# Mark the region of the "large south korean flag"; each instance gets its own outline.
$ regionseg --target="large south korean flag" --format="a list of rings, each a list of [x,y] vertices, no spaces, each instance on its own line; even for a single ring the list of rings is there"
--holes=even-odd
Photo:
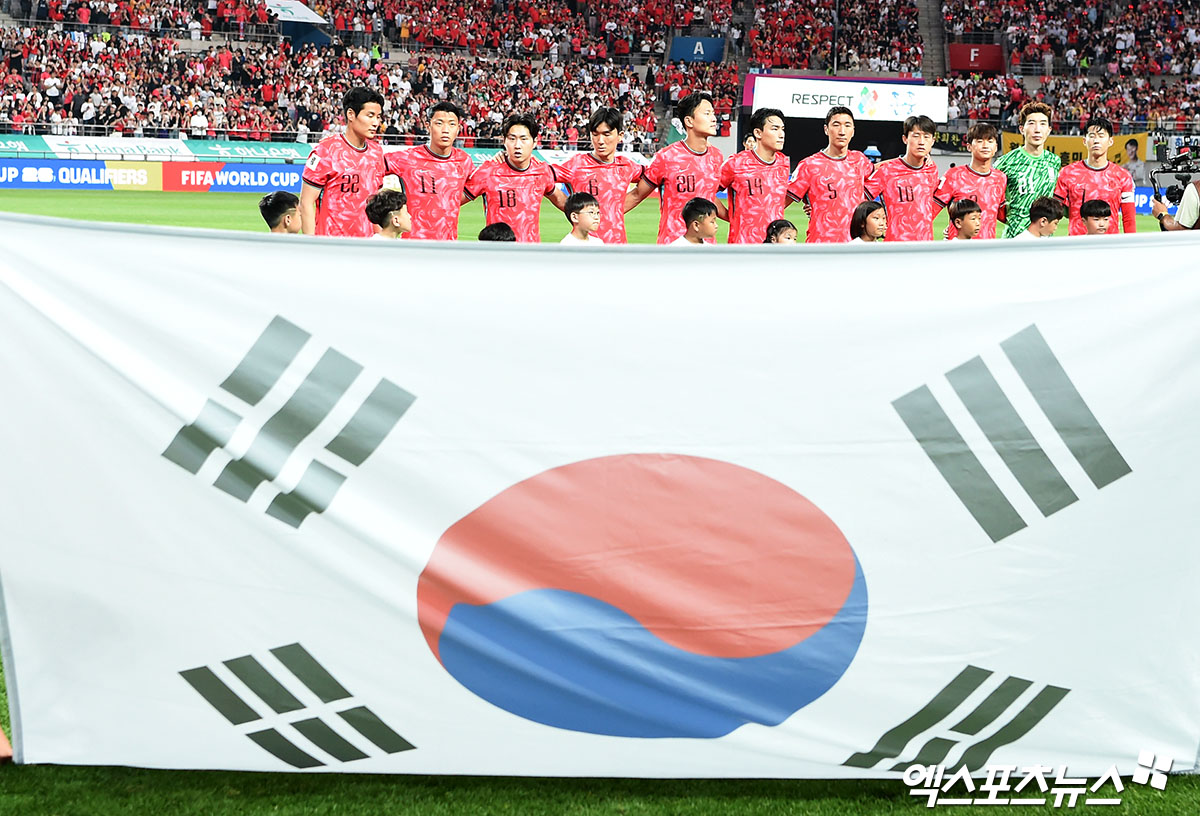
[[[340,241],[85,225],[5,216],[0,273],[2,428],[0,547],[4,663],[18,761],[186,768],[579,776],[789,777],[894,776],[914,761],[983,773],[990,764],[1068,766],[1074,775],[1130,770],[1143,749],[1193,765],[1200,733],[1196,618],[1200,295],[1193,239],[1162,236],[907,246],[599,249]]]

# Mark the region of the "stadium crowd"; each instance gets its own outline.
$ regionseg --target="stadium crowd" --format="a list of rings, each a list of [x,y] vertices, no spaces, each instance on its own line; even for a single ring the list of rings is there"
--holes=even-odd
[[[835,44],[839,71],[897,72],[920,74],[923,45],[919,34],[917,9],[913,0],[870,0],[859,4],[841,4],[841,21],[834,36],[834,0],[784,0],[778,4],[755,4],[753,11],[753,24],[746,33],[746,44],[751,65],[762,68],[789,68],[805,70],[825,70],[833,67]]]
[[[189,32],[189,37],[210,37],[214,31],[240,36],[278,33],[277,21],[262,0],[5,0],[6,12],[17,18],[61,25],[82,30],[88,27],[128,28],[136,32]]]
[[[1200,75],[1200,0],[1151,0],[1134,4],[1108,3],[1097,0],[1006,0],[980,5],[960,0],[947,0],[942,8],[946,33],[951,37],[980,32],[995,32],[1002,35],[1014,73],[1032,70],[1045,74],[1069,74],[1090,73],[1127,76]]]
[[[1012,76],[961,76],[939,81],[949,86],[948,119],[952,125],[968,127],[977,122],[988,122],[1012,131],[1017,128],[1017,114],[1022,105],[1029,101],[1046,102],[1055,112],[1054,130],[1064,133],[1084,133],[1090,116],[1103,115],[1123,132],[1200,130],[1200,77],[1156,83],[1144,77],[1097,76],[1074,76],[1042,76],[1033,91],[1028,91],[1022,81]]]
[[[695,76],[683,65],[654,71],[648,84],[630,65],[574,63],[536,64],[527,60],[484,60],[449,54],[412,54],[407,65],[378,61],[362,48],[304,46],[294,52],[288,41],[215,46],[200,52],[183,51],[174,40],[130,34],[90,37],[80,32],[11,27],[0,29],[0,87],[0,132],[76,134],[224,136],[235,139],[309,138],[336,126],[336,100],[351,84],[362,83],[383,93],[388,103],[383,138],[392,142],[423,135],[424,110],[441,99],[456,98],[468,112],[462,130],[465,139],[493,138],[502,115],[515,108],[531,111],[544,121],[546,145],[578,143],[580,126],[595,107],[608,104],[626,113],[631,147],[646,148],[657,127],[654,106],[656,94],[724,77],[723,107],[731,114],[736,98],[736,69],[698,68]]]

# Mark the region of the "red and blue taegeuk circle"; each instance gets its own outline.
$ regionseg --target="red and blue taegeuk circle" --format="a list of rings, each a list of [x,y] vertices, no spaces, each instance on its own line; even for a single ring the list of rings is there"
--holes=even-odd
[[[867,586],[855,553],[836,525],[806,497],[761,473],[727,462],[685,455],[628,454],[585,460],[548,470],[504,490],[450,527],[441,537],[418,583],[419,621],[430,648],[447,671],[474,694],[520,717],[559,728],[615,736],[715,738],[748,723],[775,726],[829,690],[847,670],[861,642],[867,618]]]

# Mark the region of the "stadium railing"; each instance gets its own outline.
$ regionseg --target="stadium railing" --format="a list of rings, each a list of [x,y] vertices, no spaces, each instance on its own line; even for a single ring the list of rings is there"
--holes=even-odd
[[[170,38],[177,41],[219,44],[242,42],[277,42],[285,37],[277,31],[273,32],[254,31],[245,33],[213,31],[210,36],[193,41],[191,30],[186,28],[155,28],[151,29],[95,23],[83,24],[74,22],[43,20],[29,20],[17,18],[15,22],[7,23],[5,27],[29,27],[58,32],[76,32],[90,34],[107,33],[111,35],[139,35],[160,38]]]
[[[453,56],[472,56],[468,47],[456,46],[419,44],[411,38],[406,41],[381,38],[380,43],[386,47],[390,55],[384,58],[394,59],[396,52]],[[550,53],[540,54],[525,49],[515,43],[511,48],[484,46],[476,46],[476,54],[506,58],[539,61],[549,61],[551,57]],[[651,62],[663,63],[666,54],[665,50],[652,50],[648,53],[638,52],[622,56],[609,53],[604,60],[611,58],[615,64],[645,65]],[[586,58],[570,54],[565,61],[585,60]]]
[[[1200,135],[1200,124],[1190,120],[1160,119],[1151,127],[1149,122],[1137,121],[1119,125],[1119,135],[1151,133],[1167,136],[1187,136]],[[955,132],[965,132],[973,123],[992,124],[1002,131],[1015,132],[1020,128],[1014,121],[998,118],[984,118],[970,119],[965,116],[947,121],[945,130]],[[1081,135],[1080,120],[1055,120],[1053,131],[1054,135]]]

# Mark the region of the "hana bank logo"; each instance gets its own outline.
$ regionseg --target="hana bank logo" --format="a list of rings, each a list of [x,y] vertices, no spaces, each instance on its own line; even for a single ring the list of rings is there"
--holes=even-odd
[[[509,487],[451,526],[442,536],[418,584],[419,619],[430,648],[452,677],[479,697],[520,717],[563,729],[614,736],[716,738],[750,722],[774,727],[836,685],[859,648],[867,618],[867,587],[856,555],[836,525],[806,497],[759,473],[727,462],[683,455],[633,454],[596,458],[554,468]]]

